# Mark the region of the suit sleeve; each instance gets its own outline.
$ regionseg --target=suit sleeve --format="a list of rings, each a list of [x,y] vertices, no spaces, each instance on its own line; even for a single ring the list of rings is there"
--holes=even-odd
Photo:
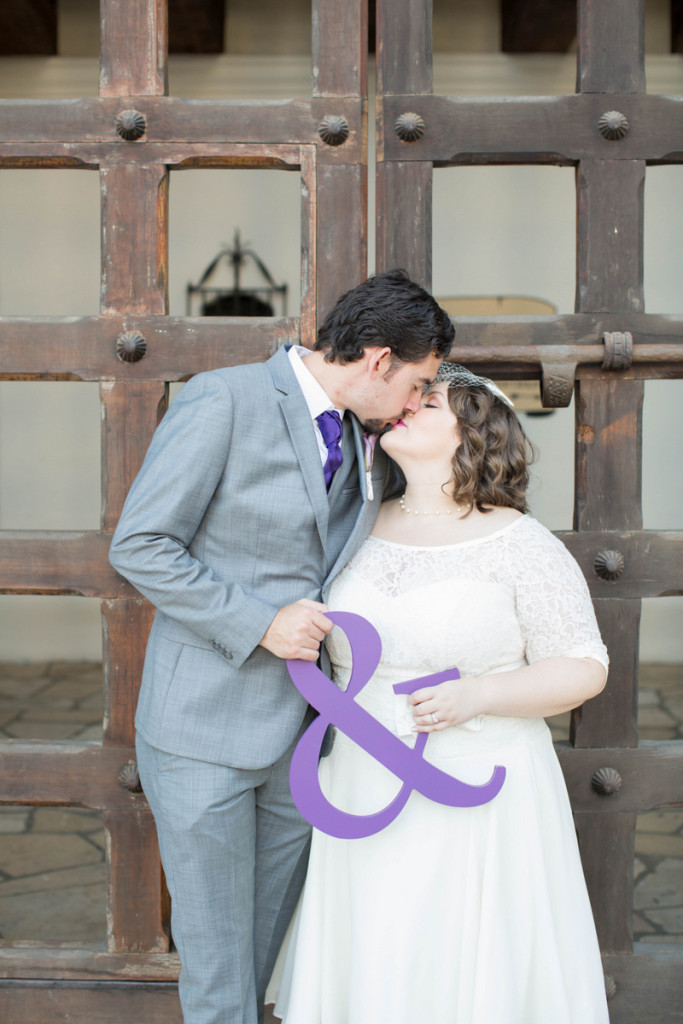
[[[279,609],[250,595],[238,584],[222,578],[188,551],[226,467],[233,429],[233,399],[227,382],[215,372],[197,375],[185,385],[157,429],[141,469],[129,494],[111,544],[110,559],[115,569],[160,610],[201,637],[239,668],[258,644]]]

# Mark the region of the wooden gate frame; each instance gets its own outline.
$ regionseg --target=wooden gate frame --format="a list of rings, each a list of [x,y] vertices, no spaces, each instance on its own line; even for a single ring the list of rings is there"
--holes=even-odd
[[[431,280],[432,168],[494,164],[568,165],[577,168],[577,277],[575,314],[549,317],[459,317],[456,340],[458,360],[479,371],[506,377],[540,378],[545,405],[566,406],[576,390],[576,457],[574,530],[559,534],[580,564],[589,583],[603,635],[610,649],[611,669],[607,690],[573,715],[571,741],[559,750],[573,806],[585,869],[605,962],[612,1024],[678,1021],[683,1000],[683,950],[643,945],[632,951],[632,898],[636,813],[683,802],[683,745],[679,742],[638,741],[636,718],[638,647],[641,598],[683,593],[683,531],[643,531],[641,504],[642,407],[644,379],[683,376],[683,318],[643,313],[643,191],[646,165],[682,162],[683,108],[680,97],[646,95],[644,68],[644,0],[578,0],[577,94],[517,99],[464,99],[432,94],[431,0],[377,0],[378,75],[377,90],[377,269],[402,264],[428,288]]]
[[[140,790],[135,762],[133,716],[152,608],[108,566],[108,545],[121,508],[167,400],[168,384],[209,368],[267,359],[283,341],[313,344],[316,323],[342,292],[366,276],[367,202],[367,0],[313,0],[312,94],[306,101],[189,101],[166,95],[167,12],[165,0],[101,0],[100,97],[66,101],[0,101],[0,167],[98,169],[101,182],[101,315],[79,318],[0,318],[0,379],[99,381],[102,409],[102,509],[100,530],[84,533],[3,531],[0,535],[0,592],[19,594],[75,594],[100,598],[102,610],[105,683],[104,742],[0,742],[0,800],[7,803],[75,805],[102,811],[107,832],[107,951],[31,945],[0,946],[0,1018],[6,1024],[63,1020],[151,1024],[181,1020],[176,985],[179,959],[170,951],[163,883],[153,821]],[[177,318],[168,316],[167,281],[169,168],[252,167],[300,171],[302,185],[301,310],[297,318]]]

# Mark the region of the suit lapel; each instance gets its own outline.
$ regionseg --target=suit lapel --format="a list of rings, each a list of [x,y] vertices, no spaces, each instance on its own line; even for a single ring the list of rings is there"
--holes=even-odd
[[[353,437],[358,467],[361,495],[364,504],[367,500],[368,496],[367,475],[366,477],[365,463],[364,434],[361,425],[354,415],[350,415],[350,418],[353,430]]]
[[[329,518],[329,505],[315,432],[307,405],[293,371],[287,354],[287,350],[284,346],[267,362],[276,390],[280,396],[280,405],[301,470],[310,501],[313,508],[319,533],[324,548],[326,544]]]

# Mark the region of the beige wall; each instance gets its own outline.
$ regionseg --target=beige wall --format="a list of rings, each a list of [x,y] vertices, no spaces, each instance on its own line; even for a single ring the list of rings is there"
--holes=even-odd
[[[434,190],[434,292],[437,296],[522,294],[545,299],[564,312],[573,309],[575,208],[573,170],[565,168],[498,167],[436,170]],[[0,529],[96,529],[99,523],[99,405],[96,385],[76,382],[7,382],[0,385]],[[99,189],[97,172],[31,170],[0,173],[0,315],[78,315],[97,313],[99,298]],[[238,226],[277,278],[289,283],[291,313],[299,308],[299,185],[297,175],[282,172],[196,171],[172,174],[170,197],[170,311],[184,313],[186,283],[196,278]],[[468,47],[482,49],[459,57],[436,54],[435,90],[461,95],[548,94],[573,90],[573,57],[508,58],[495,53],[490,23],[479,17],[494,1],[458,5],[468,24]],[[99,603],[87,599],[0,596],[0,660],[100,657]],[[308,94],[308,58],[290,54],[266,58],[240,55],[235,21],[231,40],[238,56],[211,58],[173,58],[170,70],[171,92],[190,97],[278,97]],[[683,167],[649,168],[646,191],[645,307],[651,312],[683,315],[683,203]],[[652,529],[683,529],[683,484],[672,440],[681,435],[680,382],[662,381],[646,385],[643,470],[645,526]],[[77,0],[60,0],[74,57],[0,60],[0,96],[75,97],[97,92],[97,60],[86,54],[97,37],[86,17],[76,32]],[[573,455],[573,411],[563,409],[544,417],[522,419],[539,452],[531,496],[534,513],[554,530],[571,526]],[[645,602],[641,640],[644,660],[683,661],[682,598]],[[656,54],[656,45],[647,66],[650,90],[683,95],[682,58]],[[664,21],[652,15],[650,37],[664,50]],[[234,19],[251,4],[231,1]],[[288,23],[295,37],[303,39],[300,19]],[[273,0],[272,18],[287,5]],[[443,5],[436,4],[435,20],[445,15]],[[659,0],[650,9],[664,11]]]

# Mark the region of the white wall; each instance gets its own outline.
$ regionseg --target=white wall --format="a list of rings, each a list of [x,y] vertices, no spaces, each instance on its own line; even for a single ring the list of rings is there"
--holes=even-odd
[[[436,296],[522,294],[550,300],[563,313],[573,309],[575,212],[573,170],[565,168],[496,167],[437,170],[434,189],[434,292]],[[99,522],[99,410],[96,385],[74,382],[7,382],[0,385],[0,529],[95,529]],[[81,315],[97,313],[99,293],[99,193],[97,172],[55,170],[0,172],[0,315]],[[290,284],[290,313],[298,309],[300,232],[297,175],[286,172],[205,171],[173,173],[170,194],[170,299],[172,313],[184,313],[186,281],[195,280],[223,243],[230,243],[237,226],[277,277]],[[0,660],[100,657],[99,603],[86,599],[0,596]],[[643,480],[646,529],[683,529],[683,492],[678,453],[671,441],[681,434],[680,382],[658,381],[646,385]],[[680,201],[683,168],[652,168],[647,178],[645,273],[647,310],[660,313],[683,314],[683,205]],[[171,63],[171,89],[177,96],[306,96],[309,72],[306,58],[179,58]],[[457,94],[550,93],[572,90],[572,58],[515,59],[471,54],[454,60],[442,54],[436,60],[436,90]],[[531,498],[536,515],[554,529],[571,527],[573,460],[573,411],[559,410],[546,417],[524,417],[524,425],[539,451]],[[64,97],[95,93],[97,62],[84,58],[0,62],[0,95]],[[683,661],[682,598],[645,601],[641,649],[644,660]],[[680,58],[662,57],[649,61],[649,79],[659,91],[683,94],[683,66]]]

